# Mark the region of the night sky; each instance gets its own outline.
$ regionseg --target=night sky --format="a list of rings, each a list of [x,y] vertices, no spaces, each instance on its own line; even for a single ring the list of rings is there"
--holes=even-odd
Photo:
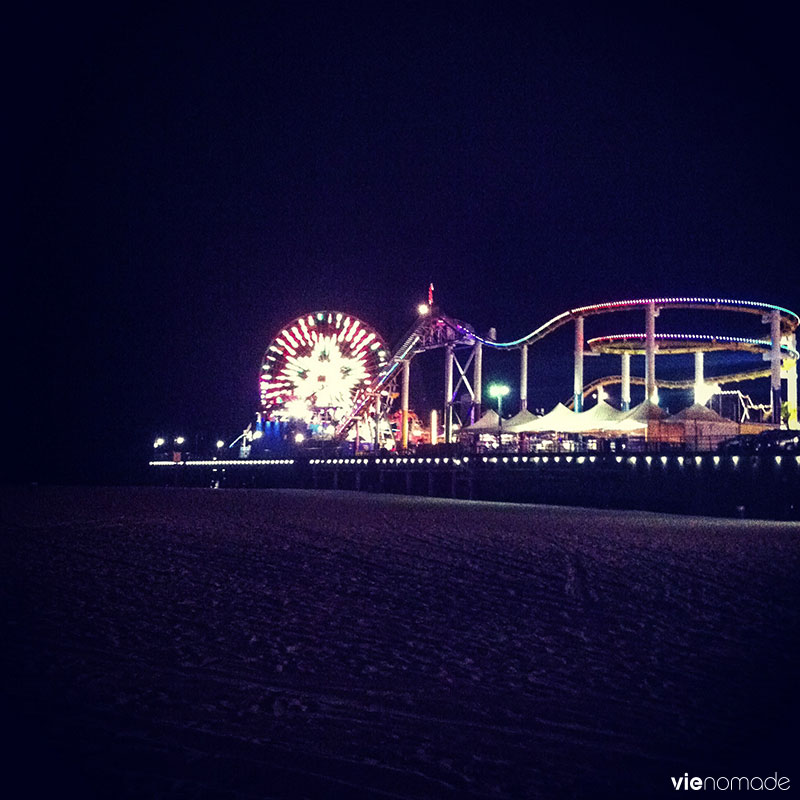
[[[12,480],[127,481],[150,455],[155,434],[173,432],[233,438],[253,416],[261,355],[280,326],[297,314],[325,308],[345,310],[373,324],[393,345],[410,325],[431,281],[442,309],[483,332],[495,325],[500,339],[518,338],[560,311],[582,304],[633,297],[689,293],[765,301],[800,310],[796,64],[792,21],[781,3],[697,10],[694,4],[650,3],[644,8],[590,10],[579,4],[348,3],[264,3],[253,13],[233,5],[163,9],[142,4],[18,9],[6,19],[9,202],[4,320],[11,368],[5,390]],[[531,351],[530,406],[549,406],[571,395],[571,330],[565,329],[538,353]],[[644,319],[587,321],[587,337],[642,328]],[[717,316],[695,332],[731,333],[736,326]],[[439,374],[418,391],[437,401]],[[513,377],[513,365],[485,366]],[[750,334],[767,333],[751,318]]]

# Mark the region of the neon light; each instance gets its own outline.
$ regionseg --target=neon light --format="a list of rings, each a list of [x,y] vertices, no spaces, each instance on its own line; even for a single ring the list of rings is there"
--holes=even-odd
[[[768,349],[772,347],[771,341],[767,339],[758,339],[754,338],[704,334],[672,333],[656,333],[655,340],[669,342],[704,342],[726,344],[741,344]],[[592,338],[586,343],[590,348],[596,345],[610,344],[616,342],[628,341],[641,342],[646,341],[646,335],[642,333],[623,333]],[[799,352],[786,344],[780,344],[781,352],[796,360],[800,357]]]
[[[525,336],[515,340],[506,342],[498,342],[479,336],[464,325],[451,320],[446,320],[448,325],[465,336],[497,349],[514,348],[526,343],[536,341],[572,319],[588,314],[610,312],[647,306],[652,303],[659,307],[670,306],[693,306],[732,310],[750,310],[750,314],[777,310],[786,318],[791,328],[797,328],[800,323],[800,317],[790,310],[776,305],[754,301],[737,300],[718,298],[688,297],[660,297],[622,300],[589,305],[572,309],[558,315]]]
[[[284,327],[267,350],[259,379],[261,404],[268,419],[296,419],[316,428],[313,436],[330,436],[336,423],[351,412],[357,396],[372,385],[385,361],[377,352],[386,353],[386,347],[374,331],[359,320],[338,312],[322,311],[296,318],[295,322]]]

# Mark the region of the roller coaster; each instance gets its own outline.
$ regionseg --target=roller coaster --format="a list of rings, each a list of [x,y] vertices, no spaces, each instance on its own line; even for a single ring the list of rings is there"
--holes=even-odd
[[[385,411],[386,398],[395,394],[390,390],[399,378],[402,426],[400,446],[404,448],[408,445],[409,379],[411,361],[420,353],[439,348],[445,349],[444,404],[444,443],[453,441],[453,409],[458,392],[464,388],[471,400],[471,420],[481,414],[484,350],[520,351],[519,410],[527,409],[528,349],[565,325],[574,324],[574,378],[571,404],[576,411],[582,411],[584,398],[595,388],[613,383],[620,384],[622,409],[630,408],[630,384],[644,384],[646,398],[657,403],[657,387],[686,388],[694,386],[696,391],[707,385],[703,357],[706,352],[736,351],[760,354],[769,365],[709,378],[712,383],[719,385],[766,377],[770,377],[772,422],[780,422],[783,397],[781,378],[786,380],[789,427],[797,427],[797,351],[796,334],[800,319],[796,313],[780,306],[756,301],[697,297],[662,297],[613,301],[572,308],[555,316],[526,335],[515,340],[502,342],[491,336],[481,336],[469,324],[445,314],[434,304],[431,287],[428,304],[420,307],[420,315],[400,342],[375,379],[356,394],[350,411],[339,420],[335,433],[341,439],[356,422],[369,416],[377,420]],[[677,309],[756,315],[770,329],[767,336],[751,338],[712,334],[656,334],[656,319],[662,312]],[[637,310],[644,311],[645,332],[606,335],[584,342],[584,321],[588,317]],[[656,354],[694,353],[695,373],[691,381],[656,381]],[[621,372],[584,385],[583,362],[585,355],[594,353],[615,354],[621,358]],[[643,378],[630,375],[631,355],[645,355],[645,374]]]
[[[725,395],[739,403],[741,421],[778,424],[785,409],[787,427],[797,429],[797,334],[800,318],[787,308],[760,302],[698,297],[663,297],[617,301],[573,308],[557,315],[518,340],[498,341],[493,333],[481,335],[469,324],[446,314],[433,302],[432,287],[427,302],[393,351],[370,325],[339,311],[314,311],[286,323],[265,351],[259,382],[261,409],[246,431],[226,447],[241,446],[237,458],[221,458],[222,441],[217,443],[219,454],[207,460],[171,450],[162,437],[155,441],[157,459],[149,463],[171,484],[359,489],[470,498],[642,508],[653,510],[796,519],[800,458],[778,448],[767,457],[704,452],[697,421],[672,424],[684,411],[650,425],[650,415],[666,415],[648,404],[658,403],[657,388],[695,389],[695,403],[704,403],[710,384],[719,398]],[[610,384],[620,385],[620,411],[631,406],[631,385],[644,385],[646,402],[615,419],[621,426],[606,429],[617,432],[643,412],[648,420],[640,439],[589,436],[579,452],[570,439],[549,458],[546,446],[573,428],[519,428],[519,439],[504,444],[505,423],[482,410],[484,359],[493,352],[518,351],[520,412],[527,412],[529,349],[566,325],[574,326],[572,406],[579,413],[588,394]],[[444,350],[443,438],[438,425],[431,424],[431,443],[454,443],[456,408],[460,408],[460,423],[495,438],[471,449],[460,446],[425,452],[409,448],[410,372],[415,357],[436,348]],[[679,334],[655,331],[658,316],[676,310],[755,316],[767,329],[761,337],[700,332]],[[605,334],[584,340],[586,318],[622,312],[644,312],[644,331]],[[678,380],[656,379],[656,357],[694,354],[694,375]],[[705,375],[704,354],[722,352],[743,353],[755,363],[723,374]],[[620,358],[620,371],[585,383],[584,357],[594,354]],[[735,386],[743,381],[769,379],[769,403],[755,405]],[[762,430],[758,436],[788,437],[797,445],[796,431]],[[631,375],[631,358],[644,356],[644,375]],[[399,433],[396,437],[387,419],[398,420],[395,402],[399,396]],[[368,447],[359,447],[362,432],[375,436]],[[526,434],[525,430],[546,432],[541,441]],[[406,451],[387,457],[382,446]],[[731,426],[715,413],[713,425]],[[692,407],[685,412],[714,413]],[[530,426],[540,420],[528,412]],[[600,413],[613,411],[598,404]]]

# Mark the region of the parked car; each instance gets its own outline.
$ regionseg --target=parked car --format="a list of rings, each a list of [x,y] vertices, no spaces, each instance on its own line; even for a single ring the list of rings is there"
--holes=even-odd
[[[717,449],[719,453],[732,455],[753,454],[757,452],[756,448],[759,434],[740,434],[719,444]]]
[[[765,431],[758,435],[756,447],[758,453],[795,453],[800,452],[800,431],[794,430],[775,430]]]
[[[718,447],[718,452],[731,455],[735,454],[746,455],[763,454],[800,453],[800,430],[772,429],[756,434],[742,434],[722,442]]]

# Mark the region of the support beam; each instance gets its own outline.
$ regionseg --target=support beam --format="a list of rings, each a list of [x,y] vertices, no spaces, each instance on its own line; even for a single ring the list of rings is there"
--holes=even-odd
[[[474,347],[473,381],[474,387],[473,411],[471,423],[475,422],[481,417],[482,393],[482,342],[475,340]]]
[[[410,372],[410,361],[407,360],[403,362],[402,371],[401,396],[401,448],[405,451],[408,447],[409,419],[409,394]]]
[[[648,304],[646,311],[646,367],[645,371],[646,387],[646,398],[652,402],[657,403],[656,381],[655,374],[655,353],[656,349],[655,340],[655,318],[659,314],[653,302]]]
[[[780,312],[776,309],[770,313],[771,343],[771,386],[772,420],[773,424],[780,424],[782,399],[781,388],[781,345]]]
[[[453,373],[454,347],[449,344],[445,349],[445,392],[444,423],[444,443],[449,445],[452,441],[453,390]]]
[[[787,359],[788,364],[787,375],[787,402],[789,410],[789,414],[788,427],[795,430],[800,428],[800,423],[798,420],[798,378],[797,361],[793,359]],[[790,338],[790,346],[792,350],[797,351],[796,334],[793,333]]]
[[[621,358],[621,410],[626,411],[630,410],[631,398],[630,364],[631,358],[631,353],[622,353]]]
[[[694,354],[695,376],[694,381],[694,403],[704,405],[705,401],[704,357],[703,351],[696,351]]]
[[[528,345],[524,344],[520,351],[521,355],[520,368],[520,411],[527,411],[527,397],[528,375]]]
[[[584,318],[579,316],[575,318],[574,366],[574,385],[573,408],[577,412],[583,411],[583,362],[584,340]]]

